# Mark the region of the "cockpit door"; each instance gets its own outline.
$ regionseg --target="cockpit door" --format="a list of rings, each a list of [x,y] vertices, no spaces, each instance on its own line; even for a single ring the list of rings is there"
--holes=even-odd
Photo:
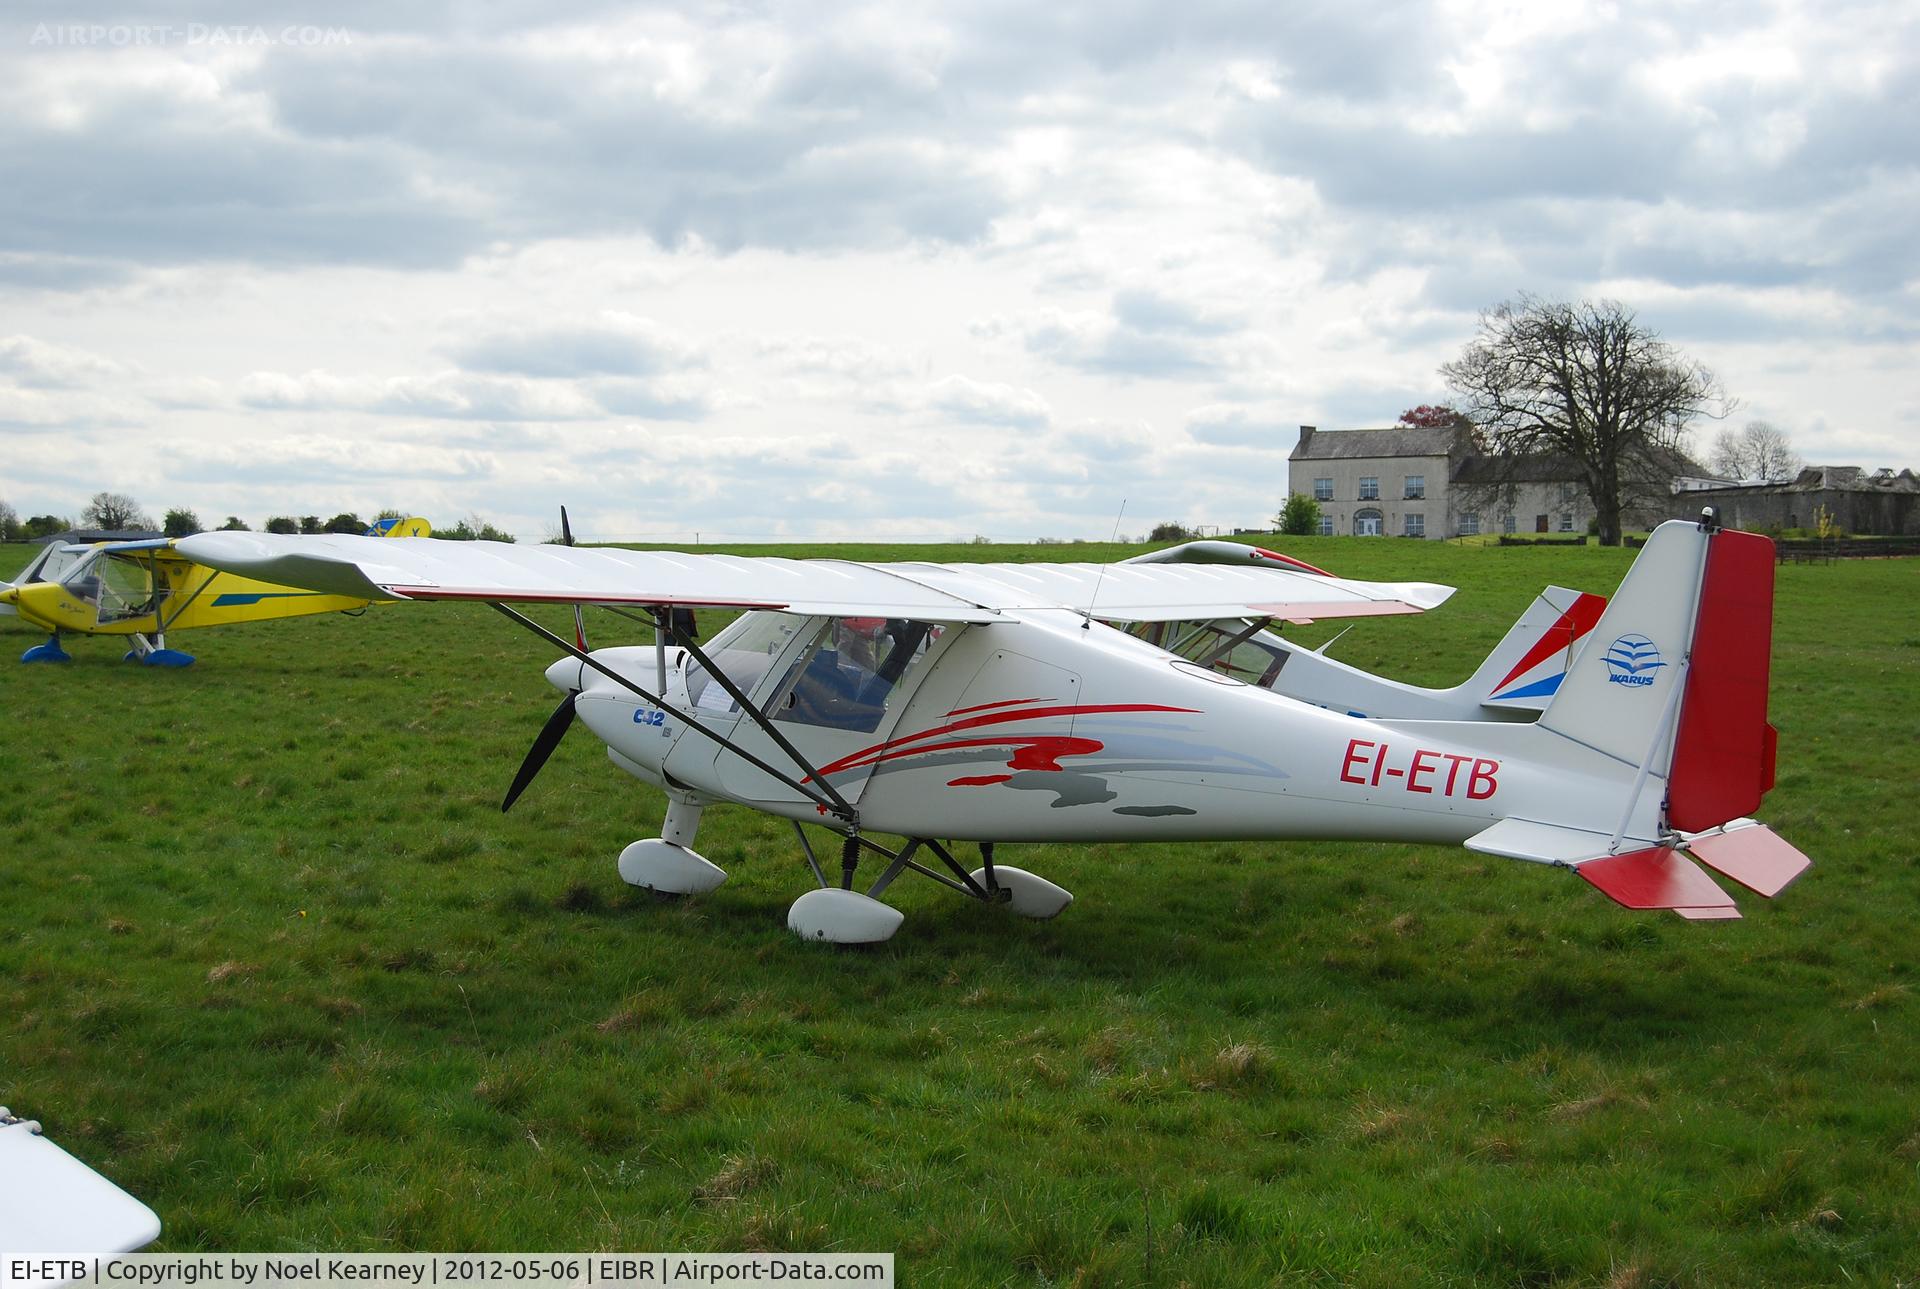
[[[806,643],[786,660],[784,673],[752,695],[776,728],[848,802],[856,802],[881,758],[902,712],[937,658],[961,632],[961,627],[899,619],[859,618],[810,619]],[[722,749],[715,756],[716,772],[725,791],[743,800],[764,803],[800,803],[804,797],[739,756]],[[734,728],[733,739],[760,758],[786,771],[793,760],[759,723],[744,718]],[[792,777],[804,781],[807,772],[795,769]]]

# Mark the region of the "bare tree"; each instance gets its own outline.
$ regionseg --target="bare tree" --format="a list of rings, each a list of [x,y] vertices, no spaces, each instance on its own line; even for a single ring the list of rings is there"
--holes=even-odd
[[[107,530],[152,529],[152,521],[142,511],[136,500],[124,494],[103,491],[95,493],[81,515],[81,522],[90,527]]]
[[[1634,505],[1667,497],[1694,418],[1725,415],[1732,406],[1713,373],[1666,344],[1617,301],[1563,303],[1523,294],[1482,314],[1479,333],[1459,359],[1439,369],[1461,400],[1456,406],[1474,422],[1493,450],[1494,470],[1517,477],[1544,458],[1559,458],[1583,481],[1596,509],[1601,545],[1620,545],[1623,514]]]
[[[1723,431],[1715,438],[1710,464],[1723,476],[1743,481],[1776,482],[1792,480],[1804,466],[1804,460],[1793,450],[1787,434],[1768,422],[1756,419],[1739,432]]]
[[[19,517],[13,506],[4,500],[0,500],[0,541],[17,541],[21,533],[21,525]]]

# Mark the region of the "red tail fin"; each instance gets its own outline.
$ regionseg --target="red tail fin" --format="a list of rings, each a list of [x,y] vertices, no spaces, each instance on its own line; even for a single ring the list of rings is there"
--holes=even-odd
[[[1669,784],[1668,816],[1671,826],[1687,832],[1705,831],[1755,811],[1773,780],[1774,737],[1766,719],[1771,636],[1774,569],[1774,543],[1764,536],[1729,530],[1714,534],[1708,548]]]

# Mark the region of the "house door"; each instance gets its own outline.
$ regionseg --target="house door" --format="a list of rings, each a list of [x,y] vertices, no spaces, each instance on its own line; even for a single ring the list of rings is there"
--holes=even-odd
[[[1536,523],[1535,532],[1544,534],[1549,532],[1549,516],[1545,514],[1540,514],[1536,516]]]
[[[1379,510],[1368,508],[1357,512],[1354,519],[1354,536],[1381,536],[1383,516]]]

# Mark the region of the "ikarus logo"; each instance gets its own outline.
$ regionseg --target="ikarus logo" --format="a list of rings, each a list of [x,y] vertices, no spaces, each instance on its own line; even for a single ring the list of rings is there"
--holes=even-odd
[[[1640,687],[1652,686],[1657,670],[1667,665],[1661,658],[1659,650],[1650,639],[1641,635],[1629,634],[1618,638],[1609,646],[1604,660],[1608,670],[1609,683]]]

